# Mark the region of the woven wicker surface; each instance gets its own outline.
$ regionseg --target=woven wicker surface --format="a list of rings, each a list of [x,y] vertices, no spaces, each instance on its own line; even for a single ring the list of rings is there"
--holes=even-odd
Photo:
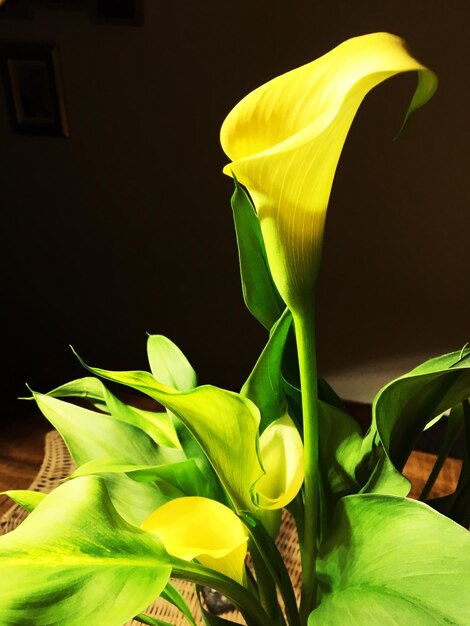
[[[42,465],[36,478],[28,489],[40,492],[49,492],[60,484],[61,480],[72,473],[75,468],[67,449],[57,431],[52,431],[45,436],[45,453]],[[296,589],[300,588],[301,573],[296,529],[292,520],[287,514],[283,520],[282,529],[278,541],[278,545],[282,553]],[[168,621],[176,626],[186,626],[187,622],[175,608],[165,601],[159,599],[146,609],[143,613]],[[198,601],[194,593],[194,585],[184,581],[172,580],[173,584],[184,596],[198,624],[203,624]],[[18,505],[14,505],[0,519],[0,535],[15,529],[27,515],[27,512]],[[223,617],[231,620],[236,623],[245,624],[244,620],[236,611],[224,613]],[[125,626],[141,626],[140,622],[132,620]]]

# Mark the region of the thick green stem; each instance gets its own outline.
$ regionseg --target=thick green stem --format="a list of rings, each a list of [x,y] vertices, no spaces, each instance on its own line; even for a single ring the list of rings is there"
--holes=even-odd
[[[188,580],[197,584],[207,586],[218,591],[227,597],[241,612],[249,626],[265,626],[271,623],[270,618],[256,598],[251,595],[248,590],[228,577],[216,572],[196,563],[173,558],[172,563],[173,566],[171,575],[176,578]]]
[[[314,323],[314,304],[312,303],[293,313],[298,355],[302,396],[305,478],[304,488],[305,500],[304,535],[304,543],[302,553],[302,589],[300,609],[300,616],[302,625],[306,625],[310,614],[317,604],[317,589],[316,568],[319,501],[318,483],[319,479],[318,409],[317,374]]]
[[[256,574],[256,579],[260,601],[263,607],[271,619],[270,624],[273,626],[285,626],[285,621],[282,614],[277,597],[276,584],[269,570],[269,563],[265,562],[254,541],[250,542],[250,552]]]

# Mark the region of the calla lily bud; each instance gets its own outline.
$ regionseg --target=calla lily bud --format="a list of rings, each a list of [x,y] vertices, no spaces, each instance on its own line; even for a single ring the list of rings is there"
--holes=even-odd
[[[224,574],[243,585],[244,580],[244,564],[247,551],[248,533],[246,528],[238,517],[227,506],[210,499],[196,496],[178,498],[170,501],[157,509],[143,522],[142,529],[158,535],[168,553],[181,559],[190,561],[196,559],[203,565]]]
[[[299,432],[289,415],[285,414],[284,416],[276,420],[267,427],[260,437],[259,443],[260,457],[265,473],[257,482],[255,486],[258,507],[269,510],[279,509],[285,506],[294,499],[301,487],[304,479],[303,445]]]
[[[326,212],[335,172],[347,134],[360,104],[369,91],[387,78],[402,72],[417,71],[419,76],[418,86],[408,111],[407,117],[429,99],[435,91],[437,80],[434,74],[409,55],[401,38],[385,33],[376,33],[348,40],[315,61],[275,78],[246,96],[228,115],[221,129],[221,146],[232,161],[224,169],[224,173],[235,176],[250,192],[259,218],[271,271],[278,290],[290,309],[294,311],[303,305],[312,292],[319,268]]]

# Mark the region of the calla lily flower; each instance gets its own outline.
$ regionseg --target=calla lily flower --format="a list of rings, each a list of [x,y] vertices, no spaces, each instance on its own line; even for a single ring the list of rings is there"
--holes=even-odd
[[[260,437],[259,446],[260,457],[265,473],[255,484],[254,495],[258,505],[261,509],[275,510],[286,506],[296,496],[302,485],[304,478],[303,445],[299,432],[289,415],[285,414],[267,427]]]
[[[143,529],[158,535],[168,553],[183,560],[197,559],[201,564],[224,574],[243,585],[244,580],[244,564],[247,551],[248,531],[236,514],[223,504],[207,498],[199,497],[181,497],[173,500],[156,509],[142,524]]]
[[[385,33],[376,33],[348,40],[320,58],[274,79],[247,95],[228,115],[221,129],[221,146],[232,161],[224,169],[224,173],[235,176],[250,192],[259,218],[272,274],[278,290],[291,310],[301,308],[311,293],[318,273],[327,205],[337,164],[348,132],[358,108],[368,92],[387,78],[402,72],[418,71],[419,81],[406,118],[429,99],[436,89],[437,79],[434,74],[409,55],[401,38]]]

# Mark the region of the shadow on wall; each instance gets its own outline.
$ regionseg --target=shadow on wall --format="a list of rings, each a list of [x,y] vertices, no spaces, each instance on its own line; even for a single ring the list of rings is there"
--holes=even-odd
[[[218,142],[218,130],[227,112],[245,93],[275,75],[313,59],[350,36],[382,29],[397,33],[412,43],[415,54],[439,73],[442,87],[433,101],[413,119],[401,140],[392,142],[414,86],[410,77],[395,79],[368,98],[357,119],[339,167],[331,200],[318,300],[319,367],[329,371],[365,360],[393,357],[402,353],[458,349],[468,338],[467,313],[470,300],[464,270],[469,264],[466,175],[469,133],[463,81],[454,68],[470,57],[470,44],[466,31],[470,10],[466,2],[433,2],[425,11],[403,0],[385,5],[368,0],[359,5],[340,2],[238,2],[235,15],[231,4],[213,1],[160,3],[146,0],[140,25],[102,24],[83,10],[58,10],[43,2],[28,18],[0,20],[1,42],[51,42],[59,49],[69,130],[69,138],[20,135],[11,133],[4,90],[0,97],[0,115],[3,282],[7,315],[4,334],[3,375],[8,399],[24,393],[24,381],[41,391],[83,374],[68,348],[70,342],[89,363],[113,369],[146,369],[145,332],[167,334],[182,348],[204,381],[238,389],[267,337],[243,308],[229,201],[232,184],[221,172],[225,159]]]

